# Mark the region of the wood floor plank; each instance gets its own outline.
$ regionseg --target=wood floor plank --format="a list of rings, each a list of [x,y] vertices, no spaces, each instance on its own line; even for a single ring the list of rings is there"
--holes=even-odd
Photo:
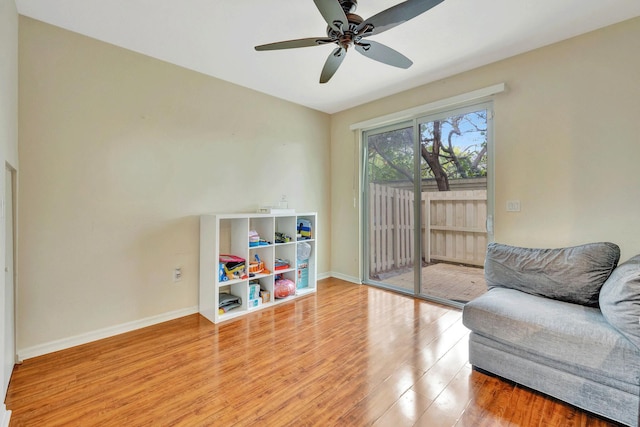
[[[462,427],[501,426],[507,426],[511,421],[503,416],[505,409],[508,405],[515,386],[513,384],[506,382],[494,377],[490,377],[485,380],[482,387],[478,391],[456,424],[456,425]]]
[[[431,399],[414,391],[409,389],[372,425],[376,427],[395,427],[404,425],[409,426],[413,425],[432,403]]]
[[[428,408],[421,416],[415,425],[419,427],[449,427],[455,425],[477,389],[483,384],[473,378],[471,374],[471,368],[465,364],[458,372],[448,385],[442,391]]]
[[[351,284],[337,279],[320,280],[317,294],[250,314],[216,326],[197,314],[25,361],[15,368],[6,399],[7,409],[12,410],[11,427],[22,426],[186,426],[389,426],[564,426],[604,427],[613,424],[555,400],[500,379],[472,370],[467,361],[468,331],[461,325],[461,311],[371,287]]]
[[[356,424],[365,425],[371,425],[388,410],[403,394],[407,392],[410,388],[425,372],[409,365],[402,365],[395,372],[351,408],[348,413],[341,417],[338,424],[345,425],[352,425]]]

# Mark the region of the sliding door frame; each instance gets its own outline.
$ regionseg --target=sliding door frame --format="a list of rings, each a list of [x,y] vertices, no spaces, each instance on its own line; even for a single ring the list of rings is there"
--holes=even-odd
[[[488,243],[494,240],[493,228],[495,189],[495,151],[493,98],[488,98],[472,100],[455,105],[449,105],[429,111],[424,111],[415,115],[409,119],[405,118],[396,122],[374,126],[360,130],[361,152],[361,186],[362,214],[362,263],[362,282],[421,298],[459,307],[463,304],[421,293],[422,283],[422,256],[425,250],[422,246],[422,204],[420,198],[422,188],[421,169],[420,124],[448,117],[457,114],[464,114],[483,109],[487,111],[487,219],[486,227]],[[414,163],[413,167],[414,185],[414,237],[414,261],[413,267],[414,279],[414,286],[413,293],[386,284],[379,281],[373,281],[369,278],[370,264],[369,244],[370,240],[369,230],[370,218],[368,183],[368,136],[409,127],[413,126],[413,141]]]

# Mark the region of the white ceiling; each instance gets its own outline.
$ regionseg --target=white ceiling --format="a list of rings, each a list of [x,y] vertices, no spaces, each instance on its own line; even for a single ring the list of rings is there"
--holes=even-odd
[[[100,40],[224,80],[328,113],[336,112],[395,93],[640,15],[640,0],[448,0],[414,19],[372,38],[397,50],[413,60],[413,67],[405,70],[378,63],[350,50],[339,70],[327,84],[318,84],[320,72],[334,44],[278,51],[256,52],[253,46],[272,42],[326,35],[326,25],[313,0],[17,0],[18,13]],[[366,19],[402,0],[360,0],[356,13]]]

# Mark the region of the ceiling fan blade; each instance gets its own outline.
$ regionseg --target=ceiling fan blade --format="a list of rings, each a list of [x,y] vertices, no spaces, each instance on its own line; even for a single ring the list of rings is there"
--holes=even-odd
[[[347,51],[341,47],[338,47],[330,54],[326,61],[322,71],[320,79],[320,83],[325,83],[329,81],[335,73],[343,61]]]
[[[355,49],[360,53],[369,58],[383,63],[389,65],[406,69],[410,67],[413,63],[410,59],[393,49],[385,45],[372,41],[369,40],[355,45]]]
[[[440,4],[443,0],[408,0],[404,2],[391,7],[365,20],[358,26],[357,31],[363,37],[381,33],[392,28],[417,16]]]
[[[348,27],[348,20],[344,11],[338,0],[314,0],[316,6],[327,23],[330,27],[342,34],[344,32],[340,27]]]
[[[310,38],[291,40],[286,41],[278,42],[255,46],[255,50],[258,51],[274,50],[295,48],[315,46],[335,42],[331,39],[326,37],[320,37],[316,38]]]

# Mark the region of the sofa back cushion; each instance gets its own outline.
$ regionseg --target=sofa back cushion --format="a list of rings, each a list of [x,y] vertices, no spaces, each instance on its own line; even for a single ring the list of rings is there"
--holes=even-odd
[[[496,287],[510,288],[537,295],[568,302],[597,307],[600,289],[619,262],[620,250],[618,246],[609,242],[598,242],[573,247],[554,249],[537,249],[517,247],[496,243],[489,243],[485,263],[485,277],[489,289]]]
[[[640,254],[621,264],[615,269],[603,286],[600,293],[600,308],[606,320],[615,328],[624,335],[640,349]]]

